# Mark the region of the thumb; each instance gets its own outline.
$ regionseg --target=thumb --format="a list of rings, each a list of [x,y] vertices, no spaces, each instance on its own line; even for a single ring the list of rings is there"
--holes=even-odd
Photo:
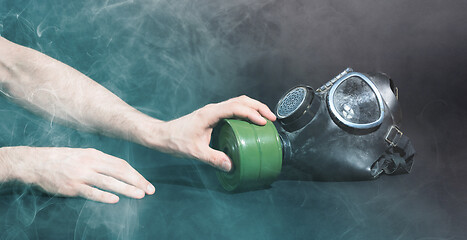
[[[205,159],[205,161],[209,163],[213,166],[223,171],[228,172],[232,169],[232,164],[230,159],[224,152],[213,149],[209,147],[206,150],[206,156],[210,159]]]

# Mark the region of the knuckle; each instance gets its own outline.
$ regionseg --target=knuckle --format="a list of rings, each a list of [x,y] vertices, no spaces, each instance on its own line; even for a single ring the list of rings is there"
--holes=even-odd
[[[102,152],[94,148],[88,148],[86,149],[89,153],[93,154],[97,154]]]
[[[212,166],[218,166],[220,162],[219,160],[220,160],[218,157],[213,155],[214,156],[210,156],[209,160],[210,160]]]
[[[205,118],[206,114],[206,111],[210,111],[206,108],[202,108],[200,109],[199,109],[193,112],[193,116],[197,119],[201,119]]]
[[[214,167],[217,167],[218,163],[217,165],[218,162],[216,158],[214,157],[216,156],[208,155],[207,155],[205,159],[206,163]]]
[[[122,159],[122,164],[125,169],[129,170],[133,170],[134,169],[127,161],[123,160]]]
[[[211,112],[215,107],[214,104],[209,104],[195,111],[195,115],[202,118],[206,116],[207,112]]]
[[[239,97],[235,97],[235,98],[228,99],[228,100],[224,102],[228,103],[235,103],[239,102],[240,98],[239,100]]]
[[[127,179],[130,179],[132,174],[132,171],[129,169],[125,167],[118,167],[114,173],[114,174],[119,176],[124,177]]]
[[[88,176],[89,182],[91,182],[95,185],[103,186],[104,187],[108,187],[110,184],[111,183],[107,181],[106,176],[104,176],[96,174],[93,174]]]
[[[81,193],[78,189],[74,188],[69,190],[70,196],[75,197],[80,196],[80,192]]]
[[[80,192],[77,185],[71,182],[68,182],[64,184],[61,190],[61,194],[65,195],[66,196],[74,197],[79,196]]]
[[[102,195],[103,195],[101,191],[100,193],[97,189],[93,188],[92,189],[91,187],[87,193],[90,199],[92,199],[100,201],[103,199]]]
[[[91,190],[93,189],[89,188],[85,188],[87,189],[84,189],[77,191],[77,196],[82,196],[80,197],[88,198],[88,199],[92,197],[92,192]]]
[[[74,182],[75,181],[79,181],[77,180],[85,178],[89,176],[89,172],[85,167],[82,167],[68,171],[66,171],[67,177],[69,181],[70,184]],[[79,164],[84,165],[82,160]],[[87,161],[86,159],[85,161]]]
[[[215,166],[215,162],[213,158],[210,156],[204,156],[200,159],[203,163],[204,162],[209,165],[214,166]]]
[[[126,180],[127,178],[126,182],[132,185],[138,185],[140,182],[139,176],[135,173],[127,173]]]
[[[108,193],[103,191],[94,191],[94,197],[95,195],[96,199],[102,200],[100,201],[104,201],[108,199]]]
[[[146,187],[148,183],[143,177],[138,177],[138,182],[137,182],[139,187],[143,187],[141,188],[146,189]],[[136,187],[132,187],[132,189],[133,191],[137,189]]]
[[[245,117],[251,118],[249,117],[255,117],[255,116],[260,114],[256,111],[252,109],[248,108],[249,109],[245,109],[244,112]]]
[[[80,179],[82,181],[90,181],[94,182],[98,180],[96,177],[97,175],[93,171],[85,169],[81,169],[83,170],[79,171],[75,177],[78,179]]]
[[[87,148],[85,154],[81,155],[83,156],[81,160],[84,161],[91,161],[92,159],[96,159],[97,157],[101,157],[104,153],[96,149],[92,148]]]
[[[117,160],[117,164],[120,169],[127,170],[129,168],[131,168],[130,164],[126,161],[122,159],[117,159],[116,162]]]
[[[239,103],[233,103],[230,108],[231,108],[232,111],[236,113],[239,112],[241,112],[243,109],[243,105]]]
[[[244,95],[243,99],[242,97],[244,103],[247,104],[251,105],[255,105],[256,100],[249,97],[245,95]]]
[[[215,107],[217,105],[213,103],[210,103],[204,106],[206,107],[203,108],[207,109],[211,109]]]
[[[128,194],[136,191],[138,189],[133,186],[126,184],[124,184],[126,185],[122,187],[122,189],[124,192]]]
[[[251,110],[250,115],[252,115],[254,117],[262,117],[262,115],[256,110]]]
[[[216,167],[215,162],[211,159],[209,159],[205,162],[211,166]]]
[[[137,179],[138,172],[128,164],[127,164],[123,166],[125,167],[121,167],[118,175],[124,176],[127,180],[128,181],[135,181],[133,180]]]
[[[88,166],[92,164],[92,161],[90,157],[85,155],[80,157],[79,157],[78,161],[81,166],[81,167]],[[72,172],[77,173],[81,173],[81,170],[79,170],[83,168],[79,168]]]
[[[265,103],[258,101],[257,102],[260,108],[265,108],[263,109],[269,110],[269,108]]]
[[[197,145],[193,147],[192,152],[193,153],[192,155],[197,159],[210,165],[214,165],[213,164],[212,158],[207,150],[205,150],[203,146],[199,146]]]

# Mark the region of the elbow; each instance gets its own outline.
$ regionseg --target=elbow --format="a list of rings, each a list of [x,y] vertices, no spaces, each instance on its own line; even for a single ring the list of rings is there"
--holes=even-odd
[[[5,92],[10,85],[17,81],[20,75],[21,75],[19,71],[18,64],[19,63],[24,60],[22,51],[20,46],[0,36],[0,90]]]
[[[14,56],[12,56],[14,44],[11,42],[2,37],[0,37],[0,84],[4,84],[8,82],[12,77],[13,73],[13,69],[14,61],[13,63]]]
[[[8,86],[11,85],[11,81],[14,81],[14,72],[12,68],[13,67],[10,67],[8,63],[4,61],[4,60],[0,55],[0,93],[6,94],[7,91],[8,93]]]
[[[9,80],[13,79],[12,78],[12,71],[10,67],[2,60],[0,58],[0,89],[3,89],[5,84],[7,84]]]

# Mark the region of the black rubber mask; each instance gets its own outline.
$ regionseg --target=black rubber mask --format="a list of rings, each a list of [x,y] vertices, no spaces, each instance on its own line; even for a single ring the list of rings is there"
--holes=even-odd
[[[408,173],[411,169],[415,152],[409,140],[400,130],[401,114],[398,102],[398,91],[388,76],[384,74],[365,74],[354,72],[349,68],[315,91],[309,86],[298,86],[288,91],[279,101],[276,108],[279,126],[276,126],[281,137],[284,156],[284,164],[289,164],[318,180],[332,180],[337,181],[373,179],[382,173],[391,174]]]

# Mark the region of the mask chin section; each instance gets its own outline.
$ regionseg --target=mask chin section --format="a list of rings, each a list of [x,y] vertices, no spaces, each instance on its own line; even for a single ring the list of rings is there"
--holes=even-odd
[[[295,131],[302,128],[312,120],[316,114],[319,108],[320,102],[319,98],[315,96],[314,90],[308,86],[298,86],[289,90],[279,101],[276,108],[276,114],[278,118],[278,121],[284,130],[291,132]]]

